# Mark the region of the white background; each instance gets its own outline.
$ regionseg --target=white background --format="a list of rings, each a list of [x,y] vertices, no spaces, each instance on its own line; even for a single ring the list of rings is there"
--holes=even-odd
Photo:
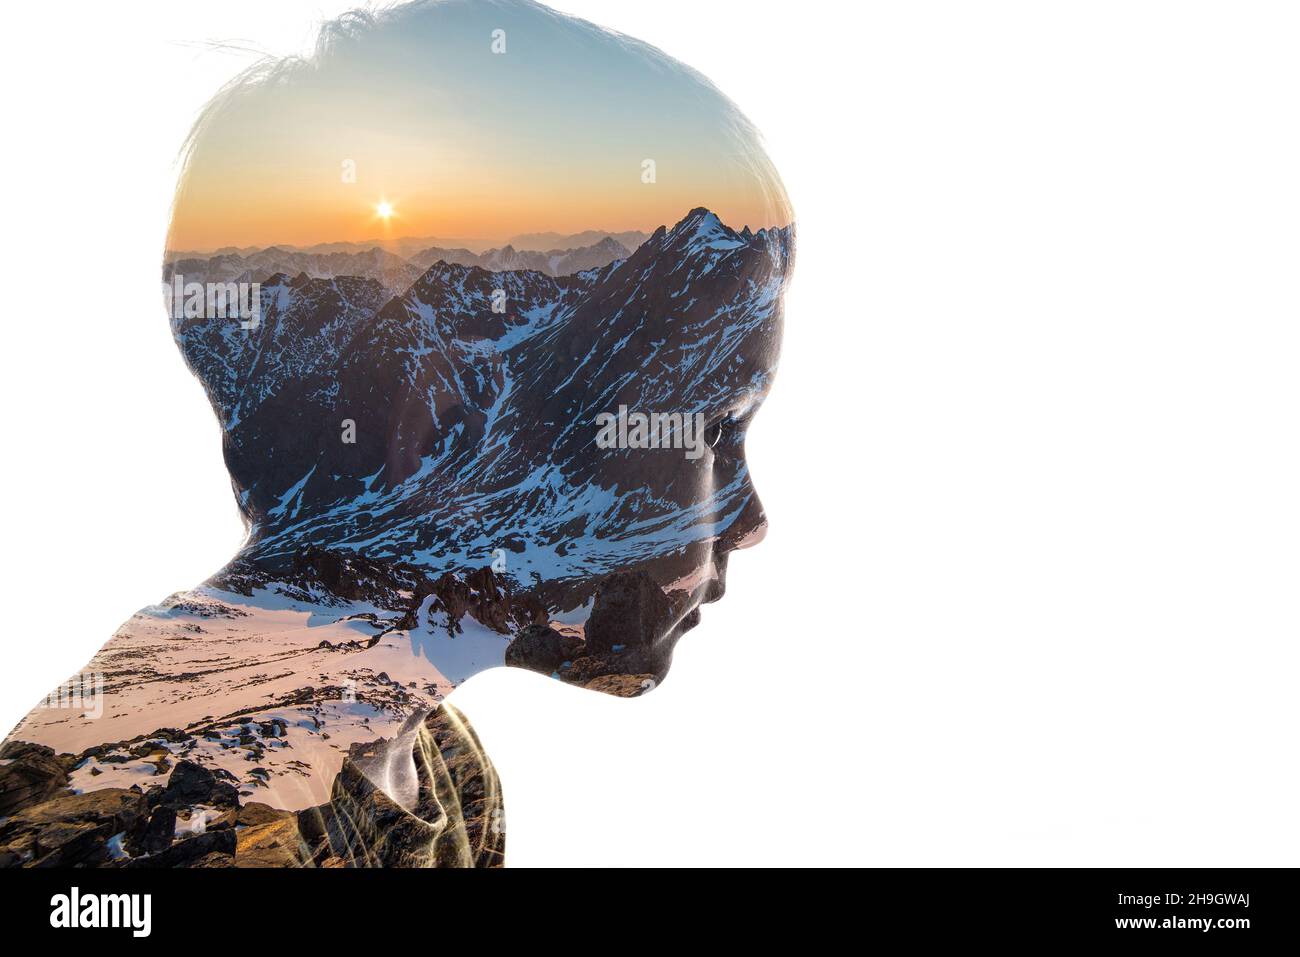
[[[799,250],[780,379],[750,438],[750,465],[773,524],[766,543],[732,559],[728,596],[682,644],[671,679],[646,700],[616,701],[513,670],[482,674],[457,692],[506,780],[511,864],[1296,864],[1298,547],[1297,366],[1300,243],[1299,22],[1289,4],[557,0],[556,6],[649,41],[706,73],[763,129],[798,210]],[[202,102],[257,52],[305,53],[320,19],[346,9],[341,2],[11,4],[3,37],[3,435],[5,516],[0,721],[6,731],[54,684],[77,670],[131,612],[212,574],[242,538],[209,407],[172,346],[156,283],[178,144]]]

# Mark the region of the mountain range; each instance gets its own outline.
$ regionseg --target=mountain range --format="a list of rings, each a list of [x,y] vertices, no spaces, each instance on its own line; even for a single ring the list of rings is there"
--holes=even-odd
[[[227,246],[205,251],[195,250],[168,251],[167,259],[205,259],[226,255],[252,256],[270,247],[292,252],[325,255],[333,253],[360,253],[379,249],[403,259],[431,247],[467,250],[475,254],[507,246],[525,250],[563,251],[596,245],[603,239],[611,238],[631,252],[651,235],[639,230],[616,231],[587,230],[577,233],[566,234],[556,232],[526,233],[495,239],[463,237],[418,237],[378,238],[354,242],[344,241],[325,242],[304,246],[277,242],[272,247],[254,246]]]
[[[377,280],[391,295],[400,295],[431,266],[439,262],[478,267],[489,271],[532,270],[554,276],[569,275],[628,257],[630,250],[608,235],[589,246],[539,251],[516,249],[512,244],[476,253],[465,247],[449,248],[434,246],[416,250],[405,258],[377,247],[361,250],[303,251],[278,246],[255,250],[221,252],[210,257],[169,256],[164,263],[164,279],[170,282],[174,274],[181,274],[187,282],[263,282],[277,273],[289,275],[305,274],[314,278],[355,277]]]
[[[277,261],[293,266],[264,278],[262,326],[250,334],[234,322],[174,319],[174,333],[190,366],[204,383],[224,425],[225,456],[251,527],[247,556],[269,563],[320,545],[428,567],[479,568],[506,549],[511,577],[525,583],[579,581],[674,553],[685,557],[684,543],[706,540],[741,526],[751,495],[741,455],[713,461],[714,499],[704,508],[680,458],[595,448],[594,416],[619,407],[699,413],[716,420],[745,395],[765,393],[780,320],[780,297],[791,249],[791,227],[735,231],[701,207],[629,252],[611,238],[566,255],[605,263],[556,276],[533,256],[497,250],[488,261],[510,265],[500,270],[438,258],[424,269],[379,255],[348,260],[271,250],[258,269]],[[355,423],[355,443],[339,440],[344,419]],[[505,291],[506,310],[492,310],[495,290]],[[381,275],[341,275],[366,264]],[[397,296],[407,267],[417,273]]]

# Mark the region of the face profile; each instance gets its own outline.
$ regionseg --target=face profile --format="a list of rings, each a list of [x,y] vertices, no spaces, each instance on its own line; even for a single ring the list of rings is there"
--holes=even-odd
[[[68,852],[68,863],[163,866],[497,866],[504,852],[503,802],[495,773],[463,715],[443,699],[472,675],[500,665],[528,669],[573,687],[632,698],[665,681],[676,643],[724,591],[728,553],[761,541],[767,522],[744,458],[744,438],[774,379],[795,237],[788,202],[751,126],[705,79],[649,47],[522,0],[446,0],[348,16],[325,27],[313,58],[269,63],[238,79],[204,111],[187,145],[162,275],[172,337],[212,403],[247,537],[240,553],[202,585],[136,613],[86,669],[103,677],[96,720],[76,708],[39,707],[10,735],[0,776],[0,841],[20,864],[42,859],[50,801],[112,801],[122,841]]]

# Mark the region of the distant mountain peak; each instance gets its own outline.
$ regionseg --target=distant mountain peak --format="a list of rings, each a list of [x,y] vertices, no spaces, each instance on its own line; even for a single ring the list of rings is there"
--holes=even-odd
[[[721,223],[716,214],[706,207],[700,206],[692,208],[680,222],[680,224],[712,220]]]
[[[725,225],[715,213],[704,207],[695,207],[665,235],[668,245],[682,247],[685,252],[714,251],[724,251],[741,247],[746,244],[746,239]]]

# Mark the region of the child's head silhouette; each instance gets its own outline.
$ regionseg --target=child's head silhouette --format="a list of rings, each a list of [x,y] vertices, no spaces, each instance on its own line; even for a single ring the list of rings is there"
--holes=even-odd
[[[544,633],[517,647],[509,660],[568,677],[576,650],[606,659],[579,665],[575,678],[623,674],[662,677],[674,639],[694,620],[697,603],[721,595],[726,552],[760,537],[765,521],[743,460],[743,435],[774,375],[792,241],[785,195],[749,124],[705,79],[649,47],[527,2],[446,0],[345,18],[324,30],[315,57],[256,69],[217,98],[194,130],[176,203],[166,275],[177,341],[210,395],[225,431],[225,454],[251,533],[244,556],[273,571],[311,548],[462,576],[480,568],[540,603],[537,625],[553,616],[580,623],[596,589],[619,614],[571,649]],[[256,319],[212,315],[207,283],[257,283]],[[605,633],[634,623],[636,634]]]

